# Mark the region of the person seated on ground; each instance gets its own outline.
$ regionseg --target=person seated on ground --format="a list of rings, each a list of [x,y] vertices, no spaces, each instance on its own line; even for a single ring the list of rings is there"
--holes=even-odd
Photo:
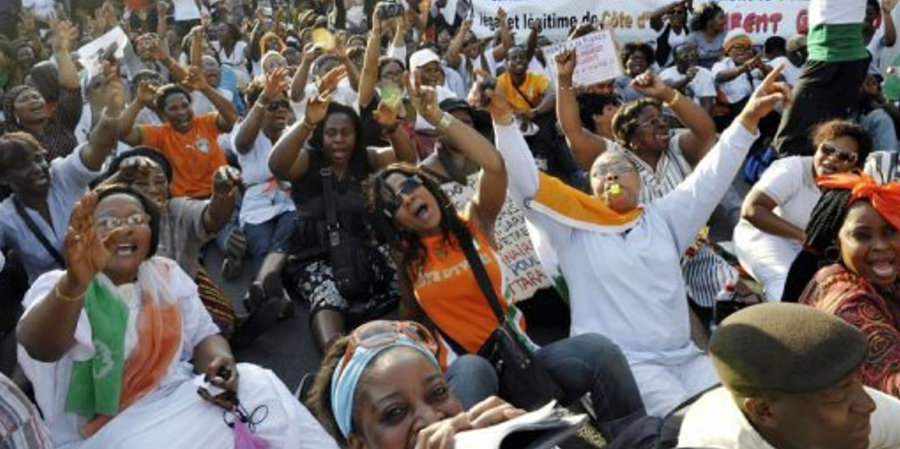
[[[655,56],[655,62],[659,68],[669,67],[675,58],[674,50],[683,45],[688,43],[690,31],[687,26],[688,18],[688,12],[692,7],[692,0],[676,0],[653,11],[650,16],[650,27],[659,34],[656,39]]]
[[[434,51],[426,48],[415,52],[409,58],[409,75],[411,79],[421,80],[422,85],[435,87],[438,97],[438,101],[443,101],[452,98],[460,98],[446,86],[445,77],[440,58]],[[414,127],[417,152],[423,159],[433,153],[437,134],[433,126],[423,118],[417,116]]]
[[[735,254],[744,268],[763,285],[767,301],[777,302],[782,300],[783,291],[790,267],[806,240],[806,228],[812,213],[821,196],[821,191],[815,180],[820,176],[836,173],[844,173],[859,169],[872,150],[872,140],[861,127],[851,122],[840,120],[831,120],[816,127],[813,139],[818,149],[815,156],[799,156],[783,158],[774,162],[754,185],[744,200],[741,213],[742,218],[734,232]]]
[[[56,80],[50,80],[40,76],[42,88],[35,87],[35,80],[26,77],[26,84],[15,85],[7,90],[3,98],[3,121],[0,125],[0,134],[20,131],[29,133],[38,140],[47,153],[47,161],[68,156],[77,146],[75,129],[80,120],[83,106],[81,87],[77,71],[70,52],[78,33],[77,28],[68,21],[54,21],[52,28],[53,57],[56,62]],[[55,103],[52,108],[48,108],[48,102],[55,99]],[[41,91],[54,97],[48,99]],[[51,65],[47,70],[52,73],[54,69]]]
[[[230,132],[238,117],[235,106],[207,82],[199,68],[192,67],[184,84],[190,89],[200,91],[215,105],[217,112],[199,116],[194,115],[191,105],[191,96],[188,90],[180,85],[172,84],[155,89],[148,81],[139,85],[136,97],[123,113],[119,139],[132,146],[143,145],[152,147],[165,154],[172,164],[173,180],[170,190],[173,197],[184,196],[195,198],[208,198],[212,192],[212,178],[215,171],[226,163],[225,155],[217,141],[220,134]],[[142,109],[152,103],[162,113],[166,121],[164,125],[148,125],[134,126],[135,119]]]
[[[722,93],[726,102],[718,105],[725,110],[715,117],[717,130],[721,131],[728,127],[741,111],[763,77],[772,71],[772,67],[762,61],[762,55],[755,54],[750,37],[743,29],[735,29],[728,32],[723,45],[725,57],[715,64],[711,70],[715,80],[716,86]]]
[[[247,101],[251,106],[249,113],[232,137],[246,188],[240,210],[240,223],[248,244],[249,255],[256,260],[262,260],[262,264],[249,289],[247,304],[251,311],[276,309],[275,317],[292,315],[294,306],[285,294],[281,279],[292,232],[294,231],[295,205],[288,186],[278,181],[269,169],[268,162],[273,146],[293,120],[290,104],[287,94],[287,69],[280,68],[265,76],[264,84],[255,81],[246,89]]]
[[[172,176],[172,167],[165,155],[151,148],[140,146],[116,156],[111,162],[105,174],[103,184],[124,184],[136,190],[155,202],[160,212],[158,255],[174,260],[199,286],[199,297],[224,337],[230,340],[235,334],[237,324],[233,306],[200,262],[200,248],[223,229],[231,216],[234,208],[236,188],[241,184],[240,176],[227,167],[220,167],[214,175],[213,184],[214,188],[212,197],[208,200],[196,200],[184,197],[170,198],[169,186]]]
[[[725,37],[728,31],[727,18],[724,10],[714,1],[709,1],[700,4],[695,7],[690,19],[689,26],[690,30],[689,39],[698,49],[698,63],[701,67],[712,69],[713,65],[720,61],[724,55],[723,50]]]
[[[608,339],[596,334],[582,335],[537,348],[526,335],[524,315],[511,303],[504,280],[510,275],[495,251],[494,224],[506,197],[507,180],[503,160],[489,141],[476,131],[439,108],[434,90],[422,86],[407,88],[419,113],[437,128],[445,140],[482,169],[476,192],[464,211],[458,212],[440,186],[421,171],[409,166],[395,165],[377,173],[370,183],[376,227],[391,245],[403,293],[401,317],[431,322],[441,337],[440,365],[447,369],[450,386],[467,407],[498,393],[497,375],[486,359],[469,360],[464,369],[454,369],[455,357],[477,354],[500,323],[477,279],[474,269],[467,269],[466,245],[472,247],[482,261],[508,326],[534,351],[535,357],[564,391],[563,401],[573,401],[590,392],[601,432],[610,440],[645,413],[634,380],[620,351]],[[498,133],[508,128],[521,139],[511,107],[500,91],[487,90],[488,104]],[[497,145],[508,145],[506,141],[498,138]]]
[[[767,63],[771,68],[782,64],[786,65],[782,73],[786,82],[792,86],[796,85],[801,72],[799,67],[794,65],[787,56],[787,41],[782,36],[771,36],[764,41],[763,50],[763,54]]]
[[[667,84],[701,106],[708,114],[712,115],[713,107],[717,94],[714,77],[709,70],[697,64],[697,48],[692,44],[688,43],[675,48],[674,53],[674,65],[661,71],[658,76]]]
[[[638,76],[649,71],[655,74],[655,70],[650,66],[654,63],[654,52],[653,47],[645,43],[628,43],[623,46],[620,56],[621,63],[625,70],[624,76],[616,79],[615,84],[616,93],[623,102],[628,102],[637,100],[642,97],[641,93],[636,90],[632,87],[633,80]]]
[[[866,8],[867,0],[848,0],[842,1],[820,0],[810,0],[808,10],[809,24],[808,41],[808,60],[804,65],[799,79],[795,87],[797,101],[792,108],[786,109],[778,128],[773,145],[780,155],[813,155],[816,149],[809,139],[810,130],[817,124],[833,118],[845,118],[848,108],[858,99],[858,90],[867,74],[871,58],[866,48],[865,33],[872,28],[870,15],[871,7]],[[876,3],[875,12],[879,11]]]
[[[409,124],[415,123],[415,111],[404,96],[403,91],[405,87],[402,82],[402,77],[404,73],[404,61],[390,56],[380,56],[382,51],[382,38],[386,31],[384,28],[386,21],[378,17],[377,12],[373,17],[371,29],[367,40],[362,68],[360,72],[359,93],[357,104],[364,129],[364,137],[366,145],[384,145],[389,144],[391,135],[397,132],[413,132],[409,128]],[[399,128],[385,130],[390,132],[383,136],[382,128],[377,122],[378,109],[388,105],[383,103],[384,99],[395,108],[399,108],[399,115],[402,120]],[[395,33],[395,37],[401,34],[398,21],[398,29]]]
[[[79,144],[87,142],[91,132],[101,119],[105,108],[110,115],[119,115],[125,106],[126,98],[126,85],[119,73],[119,65],[112,63],[104,62],[100,72],[86,78],[83,90],[84,99],[88,102],[84,105],[80,121],[75,130],[75,135]],[[124,143],[119,142],[116,149],[116,153],[129,149]]]
[[[900,298],[898,282],[900,271],[900,183],[877,184],[867,175],[844,174],[820,178],[819,185],[830,190],[824,194],[819,207],[829,212],[820,214],[810,225],[817,224],[824,230],[832,231],[830,245],[823,253],[830,264],[818,270],[798,300],[839,317],[861,329],[867,339],[870,351],[861,367],[860,377],[863,384],[900,398]]]
[[[546,75],[528,70],[529,61],[526,55],[526,50],[519,46],[509,48],[506,60],[506,72],[499,76],[496,81],[497,89],[503,92],[515,112],[517,119],[524,128],[537,117],[554,111],[556,99],[556,94],[552,87],[552,83]]]
[[[306,48],[300,68],[296,71],[291,82],[291,100],[295,106],[301,106],[295,110],[299,118],[303,115],[303,100],[316,97],[320,93],[317,89],[317,85],[325,75],[337,67],[343,67],[347,76],[340,81],[333,96],[333,101],[348,106],[356,108],[360,76],[358,67],[349,58],[348,50],[345,44],[346,33],[337,33],[335,39],[340,41],[336,42],[334,50],[326,51],[318,44],[311,44]]]
[[[465,152],[455,147],[451,142],[444,138],[439,138],[435,147],[435,152],[420,162],[418,168],[441,184],[454,183],[461,185],[468,185],[468,177],[476,175],[481,171],[481,167],[466,156]],[[459,99],[447,99],[438,104],[442,111],[450,114],[456,119],[467,126],[475,129],[484,136],[488,137],[484,130],[480,129],[478,125],[485,125],[480,123],[476,126],[476,119],[488,118],[481,115],[484,111],[476,111],[467,101]]]
[[[153,33],[148,33],[139,36],[134,39],[134,46],[137,58],[126,59],[126,64],[129,70],[133,75],[145,70],[148,70],[159,74],[163,79],[167,80],[172,79],[177,81],[183,78],[185,74],[185,70],[178,63],[168,52],[168,46],[163,38]]]
[[[650,204],[664,197],[683,183],[710,151],[717,137],[710,116],[698,105],[685,97],[652,74],[645,74],[640,77],[642,84],[636,82],[635,86],[646,98],[621,106],[613,118],[612,129],[619,144],[626,149],[622,154],[632,161],[641,180],[639,198],[641,203]],[[709,319],[716,296],[728,282],[734,282],[738,277],[736,270],[717,254],[707,242],[701,241],[687,249],[682,260],[682,270],[686,292],[692,302],[693,310],[701,316],[703,324]],[[730,231],[738,220],[731,221],[731,210],[736,216],[740,201],[736,194],[729,188],[714,219],[724,222]],[[678,121],[686,127],[686,131],[672,131],[668,121],[664,117],[661,103],[668,104]],[[696,332],[704,327],[694,323]],[[590,172],[596,158],[586,169]],[[706,338],[697,333],[701,343]]]
[[[841,320],[810,307],[794,304],[767,303],[747,308],[726,319],[711,339],[710,354],[722,386],[706,393],[690,406],[682,423],[678,440],[679,448],[713,447],[727,449],[818,448],[823,449],[869,448],[874,449],[900,447],[900,401],[862,384],[859,372],[871,350],[862,332]]]
[[[495,425],[526,413],[496,397],[491,397],[469,407],[460,400],[451,387],[436,357],[437,343],[428,330],[417,323],[401,321],[374,321],[358,327],[349,337],[341,337],[331,346],[322,363],[309,397],[310,406],[319,420],[341,447],[351,448],[376,447],[386,449],[449,447],[456,432]],[[384,396],[392,398],[389,404],[383,401]],[[385,424],[386,414],[392,418]]]
[[[30,284],[40,275],[50,270],[63,268],[67,265],[63,255],[63,237],[69,224],[69,219],[73,206],[84,193],[90,182],[98,177],[103,164],[115,146],[119,120],[104,115],[88,142],[77,148],[68,156],[47,161],[47,151],[31,133],[15,132],[0,135],[0,183],[12,190],[12,195],[0,203],[0,248],[11,247],[19,252]]]
[[[900,123],[900,108],[885,99],[881,86],[880,76],[870,75],[866,76],[865,80],[860,88],[857,103],[850,109],[850,118],[858,122],[872,138],[874,150],[881,151],[895,152],[900,151],[900,144],[898,140],[897,128]]]
[[[53,447],[48,430],[39,412],[29,398],[11,380],[0,372],[0,414],[3,418],[4,425],[0,427],[0,447],[19,449],[49,449]]]
[[[247,66],[248,46],[244,40],[240,29],[235,23],[227,22],[223,22],[217,25],[217,40],[214,46],[222,64],[230,66],[236,73],[239,86],[245,86],[250,82],[251,78]]]
[[[329,101],[344,68],[339,67],[326,74],[318,87],[319,95],[308,99],[304,119],[290,127],[275,144],[268,161],[269,169],[277,179],[290,182],[292,195],[298,211],[297,227],[293,235],[287,274],[290,278],[291,286],[297,290],[310,309],[312,333],[317,346],[322,351],[346,329],[345,323],[372,318],[396,306],[399,296],[396,286],[396,274],[391,266],[386,246],[374,244],[369,233],[368,215],[362,183],[375,171],[399,160],[413,164],[416,158],[411,146],[392,148],[368,148],[363,145],[361,120],[353,109]],[[336,230],[328,221],[336,221],[340,228],[341,251],[329,250],[329,229]],[[334,201],[325,201],[329,191]]]
[[[175,261],[154,255],[159,235],[160,216],[153,201],[126,186],[114,186],[86,194],[75,208],[64,242],[67,259],[80,261],[67,269],[45,273],[32,285],[25,299],[26,310],[17,328],[19,362],[34,387],[37,404],[43,412],[54,444],[58,447],[99,448],[157,448],[234,447],[235,433],[223,420],[223,410],[198,396],[198,385],[206,381],[240,401],[242,409],[254,416],[257,406],[269,411],[265,419],[255,419],[255,435],[275,447],[334,447],[333,441],[272,372],[249,364],[237,365],[226,340],[220,334],[199,300],[196,285]]]
[[[165,84],[164,78],[155,72],[145,70],[135,74],[129,88],[130,94],[130,98],[136,98],[140,85],[145,82],[156,91]],[[154,102],[151,102],[143,107],[138,114],[135,123],[137,126],[148,125],[162,125],[165,123],[164,114],[156,109]]]
[[[758,132],[758,123],[782,101],[789,102],[790,93],[784,85],[775,81],[777,68],[757,90],[736,122],[685,179],[667,195],[651,203],[641,203],[642,179],[632,158],[620,152],[606,152],[595,161],[591,173],[591,195],[570,189],[538,172],[522,138],[498,127],[495,131],[508,172],[510,193],[542,241],[548,241],[555,250],[569,289],[573,336],[594,332],[605,334],[621,347],[629,361],[649,414],[663,416],[685,399],[714,383],[714,374],[707,358],[691,340],[689,305],[681,270],[681,258],[730,186]],[[646,107],[641,114],[628,120],[629,126],[618,130],[617,134],[633,136],[627,140],[665,146],[667,137],[657,107]],[[676,109],[698,108],[649,74],[634,81],[637,87],[653,96],[666,96]],[[648,122],[657,124],[655,129],[645,129]]]

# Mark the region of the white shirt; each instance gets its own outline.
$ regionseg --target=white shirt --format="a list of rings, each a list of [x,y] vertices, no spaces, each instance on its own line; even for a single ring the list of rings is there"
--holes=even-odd
[[[531,200],[538,188],[538,173],[527,145],[517,128],[495,125],[496,145],[503,156],[509,175],[510,196],[521,205],[532,228],[556,250],[559,264],[568,284],[572,319],[570,332],[572,336],[587,333],[600,333],[609,337],[620,346],[631,364],[647,361],[680,361],[698,355],[701,351],[691,342],[688,305],[681,269],[680,259],[729,187],[753,141],[758,137],[737,124],[725,131],[717,144],[703,159],[691,175],[668,195],[643,208],[643,214],[629,232],[617,234],[594,232],[564,224],[532,208]]]
[[[238,84],[245,84],[250,82],[250,75],[247,66],[247,59],[245,53],[247,45],[244,41],[239,41],[235,43],[234,50],[229,56],[218,42],[213,43],[214,48],[216,48],[221,64],[230,66],[234,70],[238,80]]]
[[[736,77],[730,81],[723,83],[718,83],[718,86],[731,104],[737,103],[751,94],[758,83],[759,77],[759,71],[755,69],[749,73],[741,73]],[[713,65],[712,72],[714,79],[720,72],[738,67],[729,56]],[[750,78],[754,81],[751,83]]]
[[[775,68],[783,64],[784,68],[781,73],[784,77],[785,81],[792,86],[795,86],[801,74],[801,69],[793,65],[786,56],[779,56],[769,61],[768,63],[770,67]]]
[[[690,406],[681,426],[678,444],[678,448],[757,449],[775,449],[753,427],[737,406],[730,392],[724,388],[718,388],[707,393]],[[868,449],[887,449],[900,447],[900,428],[897,424],[900,420],[900,400],[865,386],[866,391],[875,402],[877,407],[870,418],[871,428]]]
[[[700,104],[700,98],[715,98],[717,94],[715,88],[715,83],[713,75],[708,69],[698,66],[696,76],[688,83],[688,87],[692,93],[691,98],[695,103]],[[664,81],[670,81],[677,82],[683,80],[686,76],[678,71],[677,67],[673,66],[663,70],[658,76]]]
[[[245,154],[238,153],[238,160],[241,167],[243,181],[248,187],[244,194],[240,212],[240,222],[242,226],[246,224],[261,224],[283,213],[294,211],[296,208],[288,190],[289,186],[282,186],[271,173],[268,165],[268,161],[274,143],[266,136],[264,132],[260,131],[257,136],[252,148]]]
[[[69,445],[77,446],[82,440],[78,430],[88,421],[79,415],[65,412],[65,403],[74,362],[87,360],[94,356],[95,350],[90,324],[86,311],[81,310],[74,336],[75,344],[61,359],[53,363],[42,363],[31,358],[20,344],[18,348],[18,362],[34,386],[35,398],[43,414],[55,446],[62,447]],[[153,285],[162,285],[172,300],[178,303],[182,316],[182,330],[181,347],[173,358],[166,376],[161,381],[159,387],[139,401],[148,401],[165,393],[168,387],[182,383],[192,377],[192,367],[189,363],[195,346],[208,336],[219,332],[199,298],[197,286],[174,261],[155,256],[142,264],[139,277],[154,274],[159,280]],[[141,302],[134,284],[127,284],[116,289],[129,309],[128,322],[125,338],[125,358],[134,350],[138,342],[137,320],[140,314]],[[41,276],[27,292],[23,302],[27,315],[36,304],[46,299],[47,295],[63,275],[64,271],[52,271]]]

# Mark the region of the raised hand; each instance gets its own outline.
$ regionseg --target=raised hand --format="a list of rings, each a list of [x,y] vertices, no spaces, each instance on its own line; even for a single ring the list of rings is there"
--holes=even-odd
[[[159,37],[154,35],[151,39],[148,50],[152,58],[157,61],[163,61],[169,57],[169,53],[168,46],[163,45]]]
[[[439,107],[436,90],[430,86],[423,86],[421,83],[421,75],[418,71],[415,75],[414,84],[405,74],[404,81],[409,98],[419,115],[423,117],[427,122],[434,126],[440,121],[443,115],[443,111]]]
[[[274,99],[279,96],[282,92],[286,92],[288,88],[288,81],[289,71],[285,67],[280,67],[265,75],[265,82],[262,97],[269,101]]]
[[[210,88],[210,86],[205,76],[199,67],[192,66],[189,70],[186,78],[182,81],[182,85],[193,91],[203,91]]]
[[[499,22],[503,23],[507,23],[507,20],[508,16],[506,11],[501,7],[497,9],[497,18]]]
[[[156,4],[159,20],[164,20],[165,17],[169,7],[168,3],[165,2],[160,0]]]
[[[566,49],[559,52],[555,57],[556,71],[559,79],[563,79],[569,81],[570,86],[577,63],[577,52],[573,49]]]
[[[54,51],[68,51],[72,48],[72,44],[78,40],[78,28],[67,20],[51,19],[50,25],[53,33],[53,47]]]
[[[67,265],[67,279],[77,291],[84,291],[97,273],[101,272],[111,256],[114,237],[125,230],[118,228],[106,233],[102,236],[98,233],[94,217],[98,201],[98,196],[96,192],[89,192],[76,204],[71,216],[68,229],[64,241],[65,260],[72,262]]]
[[[311,65],[316,59],[324,53],[324,49],[320,45],[311,43],[307,43],[304,48],[304,51],[302,59],[302,63]]]
[[[772,70],[752,94],[747,104],[741,113],[741,120],[751,131],[756,129],[759,121],[770,113],[779,103],[783,103],[785,107],[789,107],[792,100],[791,87],[785,83],[777,80],[784,68],[783,63]]]
[[[639,75],[632,81],[631,86],[639,93],[647,97],[653,98],[658,100],[665,101],[669,100],[673,94],[673,90],[655,75],[652,71],[649,70]]]
[[[898,0],[882,0],[881,6],[883,13],[888,14],[889,14],[893,11],[896,6],[898,2]]]
[[[227,165],[218,168],[215,172],[213,178],[213,191],[214,196],[221,196],[228,197],[233,195],[242,184],[241,173],[235,168]]]
[[[332,93],[336,88],[341,79],[347,76],[347,70],[345,66],[341,65],[332,69],[320,78],[319,82],[317,84],[317,88],[320,94],[327,91]]]
[[[373,117],[378,124],[384,129],[388,129],[389,130],[393,128],[397,125],[399,117],[399,106],[393,105],[386,101],[380,101],[375,112],[374,112]]]
[[[341,57],[347,57],[347,50],[346,43],[348,36],[347,31],[343,30],[337,30],[334,35],[335,39],[335,46],[332,52],[337,55]]]
[[[148,106],[152,105],[156,98],[158,91],[158,87],[155,82],[149,81],[142,81],[138,86],[136,96],[136,100],[145,106]]]
[[[695,78],[698,72],[698,68],[696,67],[691,67],[687,69],[685,74],[687,79],[689,82]]]

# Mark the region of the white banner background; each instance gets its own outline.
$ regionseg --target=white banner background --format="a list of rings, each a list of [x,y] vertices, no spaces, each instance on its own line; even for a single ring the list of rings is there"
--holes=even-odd
[[[616,37],[620,42],[643,41],[655,41],[658,33],[649,26],[649,16],[652,11],[671,2],[671,0],[629,0],[600,2],[596,0],[473,0],[473,31],[480,37],[490,36],[497,28],[496,12],[500,6],[507,12],[511,30],[516,33],[517,42],[524,42],[535,19],[541,21],[544,35],[556,42],[564,39],[572,25],[588,20],[599,21],[613,25]],[[778,35],[786,38],[807,28],[807,0],[720,0],[719,5],[726,11],[728,28],[743,27],[759,45],[768,37]],[[701,0],[695,0],[696,6]]]

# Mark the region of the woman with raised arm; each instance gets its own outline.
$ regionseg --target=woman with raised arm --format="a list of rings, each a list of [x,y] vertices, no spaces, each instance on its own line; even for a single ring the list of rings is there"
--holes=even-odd
[[[377,148],[368,148],[363,144],[361,120],[353,109],[330,101],[331,96],[346,69],[338,66],[323,77],[318,86],[319,95],[307,99],[305,118],[292,126],[277,140],[269,158],[269,169],[278,179],[290,182],[298,213],[297,228],[294,232],[287,272],[292,284],[309,306],[312,332],[318,348],[322,351],[347,328],[345,323],[369,319],[394,307],[398,301],[395,273],[391,266],[386,248],[374,244],[370,234],[365,197],[362,184],[372,173],[397,161],[413,163],[416,157],[409,146]],[[339,232],[342,244],[335,248],[329,246],[330,237]]]
[[[494,146],[479,133],[439,107],[436,92],[426,86],[408,87],[411,98],[420,115],[438,130],[443,139],[481,168],[475,194],[463,211],[458,212],[441,187],[422,170],[400,165],[390,167],[374,176],[370,185],[376,224],[391,245],[404,292],[402,314],[431,323],[441,337],[440,365],[447,368],[451,386],[467,407],[497,393],[496,374],[490,366],[483,370],[484,360],[473,356],[487,342],[492,331],[500,325],[484,289],[493,288],[506,323],[534,352],[535,357],[563,391],[562,401],[573,401],[590,392],[600,429],[610,441],[632,422],[645,414],[634,381],[618,348],[602,336],[594,334],[560,340],[539,349],[526,335],[524,315],[512,304],[509,284],[510,272],[495,251],[494,225],[506,197],[507,175],[503,161]],[[488,89],[489,105],[496,129],[518,129],[512,109],[502,94]],[[469,245],[481,259],[491,287],[480,284],[466,254]],[[464,359],[469,360],[461,370],[457,364]]]
[[[607,152],[597,159],[590,172],[592,195],[585,194],[539,172],[521,134],[502,127],[495,127],[498,148],[503,155],[509,175],[510,195],[524,210],[531,225],[556,251],[561,270],[569,286],[573,337],[593,331],[608,336],[625,351],[650,415],[663,416],[683,400],[715,383],[715,375],[705,355],[691,340],[688,301],[682,276],[680,259],[729,187],[757,133],[758,124],[781,100],[788,101],[790,94],[785,86],[776,82],[777,69],[755,94],[741,116],[741,120],[728,130],[688,177],[667,195],[650,204],[641,202],[642,180],[635,163],[626,154]],[[630,130],[639,129],[641,141],[663,143],[658,109],[648,107]],[[640,89],[655,90],[657,81],[639,78],[635,81]],[[680,99],[676,97],[669,102],[677,107]]]
[[[159,236],[159,213],[153,201],[129,187],[114,186],[86,194],[74,209],[65,239],[66,258],[75,261],[66,269],[46,273],[33,283],[24,301],[26,310],[17,327],[20,366],[33,384],[37,402],[48,425],[54,446],[83,449],[118,448],[235,448],[235,432],[223,420],[223,410],[216,405],[232,406],[229,415],[242,414],[255,424],[255,437],[275,447],[335,448],[330,437],[273,373],[250,364],[237,364],[228,345],[200,303],[196,285],[174,260],[154,256]],[[214,395],[214,387],[224,390],[215,405],[202,399],[197,386]]]

